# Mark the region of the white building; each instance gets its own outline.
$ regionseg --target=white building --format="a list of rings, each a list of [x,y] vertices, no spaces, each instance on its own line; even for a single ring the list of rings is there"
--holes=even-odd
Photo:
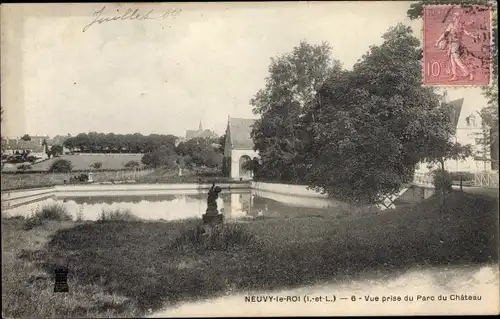
[[[492,165],[492,155],[494,160],[498,160],[498,156],[497,152],[492,152],[489,146],[485,146],[481,141],[489,136],[489,128],[483,124],[479,113],[483,106],[472,101],[468,101],[463,98],[451,101],[449,101],[446,92],[443,95],[443,103],[448,103],[453,107],[454,113],[452,117],[456,129],[456,133],[453,140],[463,145],[471,144],[473,151],[473,156],[463,160],[447,160],[445,163],[445,169],[450,172],[481,172],[497,170],[496,165]],[[429,169],[428,164],[422,163],[416,171],[420,173],[426,173],[438,166]]]
[[[255,119],[233,118],[229,118],[226,130],[226,138],[224,152],[224,158],[229,163],[230,175],[231,179],[236,179],[249,180],[253,178],[253,172],[244,168],[245,163],[255,158],[259,157],[258,152],[253,149],[254,145],[251,135],[252,127],[255,122]]]

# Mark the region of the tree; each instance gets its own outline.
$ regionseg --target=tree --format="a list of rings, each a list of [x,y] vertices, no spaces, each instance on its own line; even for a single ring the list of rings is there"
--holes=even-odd
[[[224,154],[225,150],[226,136],[226,134],[224,134],[218,138],[219,149],[218,147],[218,149],[221,154]]]
[[[223,157],[219,150],[214,149],[212,145],[214,141],[213,139],[201,138],[194,138],[184,142],[179,143],[176,149],[176,153],[181,156],[187,158],[186,165],[193,167],[199,167],[203,166],[212,167],[216,167],[222,164],[222,159]]]
[[[102,162],[97,161],[93,163],[89,166],[92,168],[96,170],[97,170],[101,169],[103,164],[102,163]]]
[[[21,139],[21,140],[26,141],[31,141],[31,137],[27,134],[26,134],[22,136]]]
[[[450,136],[451,120],[449,109],[441,106],[439,98],[432,88],[422,87],[422,77],[419,42],[412,34],[412,29],[399,23],[383,35],[384,42],[379,46],[373,46],[354,66],[352,71],[342,71],[331,76],[319,92],[315,103],[302,120],[309,137],[310,166],[305,176],[309,185],[350,202],[359,203],[375,203],[385,196],[399,191],[402,185],[411,181],[417,164],[430,157],[431,149],[428,144],[431,138],[436,145],[445,145]]]
[[[155,168],[162,167],[173,168],[177,166],[176,162],[177,156],[174,151],[170,148],[162,144],[158,149],[144,155],[141,160],[144,165]]]
[[[306,111],[314,100],[316,93],[328,77],[340,71],[341,63],[331,58],[331,46],[325,42],[320,45],[311,45],[302,40],[299,45],[293,48],[292,52],[271,59],[271,63],[265,87],[257,92],[250,102],[253,107],[253,112],[260,115],[252,131],[252,137],[262,160],[262,173],[269,177],[285,181],[296,180],[305,173],[305,155],[308,151],[303,148],[305,144],[302,139],[303,131],[302,127],[297,126],[299,119]]]
[[[57,145],[52,145],[50,150],[50,154],[55,157],[57,157],[63,154],[63,146],[59,145],[55,144]]]
[[[49,169],[49,172],[62,173],[67,173],[72,171],[72,165],[71,161],[64,159],[58,159],[52,163]]]

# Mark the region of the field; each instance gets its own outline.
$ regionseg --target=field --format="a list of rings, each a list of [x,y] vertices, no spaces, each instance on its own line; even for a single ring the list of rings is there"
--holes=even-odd
[[[32,172],[34,173],[13,174],[3,173],[1,176],[1,187],[2,191],[8,190],[47,187],[64,184],[64,181],[68,182],[71,177],[76,177],[83,173],[79,172],[65,173],[52,173],[46,172],[38,173]],[[136,171],[93,171],[93,182],[108,182],[130,180],[134,180],[140,178],[145,175],[149,174],[152,170],[140,170]]]
[[[18,218],[2,219],[3,262],[2,267],[2,304],[4,317],[21,317],[142,316],[150,312],[184,301],[238,291],[285,288],[356,277],[368,271],[387,273],[417,265],[450,265],[498,262],[498,199],[457,192],[447,196],[445,209],[441,212],[441,198],[433,197],[422,203],[377,215],[368,215],[355,219],[346,214],[340,217],[307,217],[259,219],[238,223],[227,223],[223,237],[214,250],[206,249],[193,231],[199,220],[172,222],[114,221],[98,222],[48,222],[29,231],[23,230],[24,221]],[[53,294],[53,268],[60,264],[69,265],[70,294]]]
[[[136,161],[140,164],[143,154],[93,154],[87,155],[81,154],[79,155],[63,155],[57,158],[52,158],[48,160],[32,165],[32,170],[37,171],[47,171],[50,167],[53,162],[58,159],[63,159],[70,160],[73,165],[73,170],[90,170],[90,165],[96,162],[101,162],[102,166],[101,169],[108,170],[115,170],[124,169],[124,164],[130,161]]]

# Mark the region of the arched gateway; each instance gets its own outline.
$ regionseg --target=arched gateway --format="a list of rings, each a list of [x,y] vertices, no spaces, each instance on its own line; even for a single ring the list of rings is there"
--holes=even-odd
[[[225,161],[229,167],[229,176],[233,179],[240,180],[238,179],[249,180],[253,178],[253,172],[245,167],[245,163],[256,157],[259,157],[258,152],[253,150],[254,144],[251,135],[252,127],[255,122],[255,119],[229,118],[227,127],[224,154]]]

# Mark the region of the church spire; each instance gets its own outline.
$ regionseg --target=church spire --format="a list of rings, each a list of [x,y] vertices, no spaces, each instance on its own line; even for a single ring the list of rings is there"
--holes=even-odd
[[[202,123],[200,119],[199,127],[199,131],[203,131]]]

